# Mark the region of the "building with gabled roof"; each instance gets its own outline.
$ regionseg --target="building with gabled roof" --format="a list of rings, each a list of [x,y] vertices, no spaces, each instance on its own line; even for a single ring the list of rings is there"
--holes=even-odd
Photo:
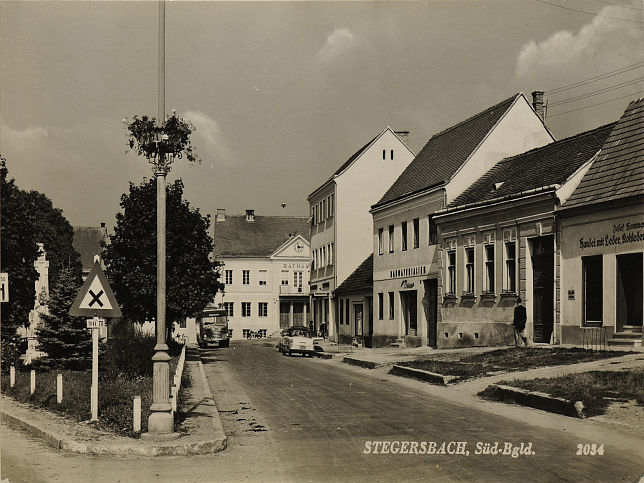
[[[536,111],[522,94],[518,93],[431,137],[412,162],[371,209],[373,219],[374,289],[373,300],[385,305],[373,308],[378,315],[374,321],[372,338],[375,346],[390,345],[438,345],[437,319],[439,307],[438,282],[440,275],[440,261],[434,217],[434,213],[452,202],[502,159],[551,142],[553,138]],[[541,93],[537,92],[533,94],[535,107]]]
[[[80,255],[83,273],[84,280],[93,266],[95,256],[101,256],[103,250],[102,243],[108,243],[108,237],[106,223],[101,223],[99,227],[93,226],[75,226],[73,240],[72,244],[74,248]]]
[[[309,232],[309,217],[255,215],[254,210],[246,210],[245,215],[227,215],[224,210],[218,209],[213,224],[214,258],[224,263],[221,269],[221,280],[225,285],[224,292],[216,295],[215,306],[223,306],[227,312],[233,340],[245,338],[250,331],[266,336],[281,329],[296,325],[307,325],[309,317],[309,286],[308,282],[310,265]]]
[[[335,339],[339,328],[332,299],[333,292],[360,264],[371,251],[371,217],[369,213],[370,206],[380,198],[391,184],[413,160],[414,154],[405,142],[408,131],[394,131],[388,126],[354,153],[335,170],[331,176],[308,196],[311,219],[310,227],[312,260],[311,269],[311,301],[314,329],[319,330],[321,323],[328,327],[331,338]]]
[[[339,343],[353,343],[367,347],[373,347],[369,334],[373,333],[373,254],[370,254],[356,269],[334,292],[335,304],[337,308],[338,332]]]
[[[593,347],[642,347],[642,327],[644,302],[644,98],[630,103],[604,143],[600,152],[573,192],[557,211],[561,229],[561,339],[562,343]]]

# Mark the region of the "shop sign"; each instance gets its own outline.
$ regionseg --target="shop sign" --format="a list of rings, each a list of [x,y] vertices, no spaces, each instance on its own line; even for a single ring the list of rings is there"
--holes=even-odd
[[[635,243],[644,242],[644,222],[624,222],[626,223],[612,224],[612,233],[597,234],[594,236],[579,238],[579,248],[582,250],[590,248],[615,246],[618,245],[625,245]]]
[[[407,289],[411,289],[414,288],[415,284],[414,282],[410,282],[407,280],[403,280],[401,284],[401,288]]]

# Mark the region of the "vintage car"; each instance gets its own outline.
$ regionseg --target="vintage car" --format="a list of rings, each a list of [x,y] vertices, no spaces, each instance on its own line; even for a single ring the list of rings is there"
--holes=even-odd
[[[209,305],[197,318],[197,342],[199,347],[206,348],[210,344],[216,343],[218,347],[228,347],[230,342],[231,332],[228,327],[228,321],[225,309],[210,307]]]
[[[309,330],[303,326],[294,326],[282,331],[282,335],[278,343],[277,347],[280,352],[289,356],[294,353],[297,353],[311,357],[315,354],[316,350],[314,346],[314,340],[311,336]]]

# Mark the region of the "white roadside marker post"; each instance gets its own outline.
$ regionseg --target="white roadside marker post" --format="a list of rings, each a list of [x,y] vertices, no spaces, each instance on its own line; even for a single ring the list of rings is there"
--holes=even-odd
[[[35,370],[31,370],[30,375],[30,394],[33,395],[35,391],[36,385],[36,375]]]
[[[63,395],[63,378],[62,374],[58,374],[57,377],[57,403],[60,404],[62,403]]]
[[[15,385],[15,366],[12,364],[10,368],[10,386],[12,389]]]
[[[141,431],[141,396],[135,396],[133,402],[133,431],[136,433]]]

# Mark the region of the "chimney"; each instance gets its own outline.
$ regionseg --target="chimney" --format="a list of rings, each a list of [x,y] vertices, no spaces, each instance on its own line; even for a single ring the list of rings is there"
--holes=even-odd
[[[101,222],[100,225],[101,228],[105,228],[106,227],[106,223],[105,222]]]
[[[545,118],[544,103],[543,99],[544,91],[532,91],[533,103],[533,108],[534,110],[542,121],[545,122]]]
[[[255,221],[255,217],[254,210],[250,209],[247,209],[246,212],[246,221],[249,222],[253,222]]]
[[[394,131],[395,133],[404,143],[406,145],[409,147],[409,136],[410,132],[408,131],[402,130],[404,131]]]
[[[215,222],[224,222],[225,220],[225,209],[217,209],[216,212]]]

